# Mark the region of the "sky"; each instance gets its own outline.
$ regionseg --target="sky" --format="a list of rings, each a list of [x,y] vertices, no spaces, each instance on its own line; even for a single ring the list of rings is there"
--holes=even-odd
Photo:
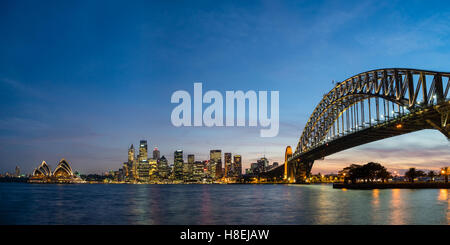
[[[62,157],[68,160],[74,170],[84,173],[97,173],[120,168],[127,159],[127,149],[131,144],[138,145],[141,139],[147,139],[150,152],[156,145],[171,163],[175,149],[182,149],[186,158],[188,154],[196,154],[196,161],[209,159],[209,150],[216,149],[242,155],[244,169],[264,155],[271,161],[283,162],[286,145],[295,147],[308,118],[325,93],[333,88],[332,81],[341,81],[358,73],[379,68],[402,67],[450,72],[450,4],[443,1],[186,1],[0,1],[0,172],[13,172],[16,165],[21,166],[22,172],[29,173],[44,160],[54,168]],[[171,94],[178,90],[185,90],[193,94],[193,82],[203,82],[203,91],[214,90],[222,92],[229,90],[280,91],[280,129],[277,137],[261,138],[257,127],[173,127],[170,118],[175,104],[170,103]],[[352,163],[380,162],[391,171],[403,171],[410,167],[436,170],[450,163],[450,144],[446,137],[434,130],[425,130],[356,147],[315,162],[313,173],[333,173]]]

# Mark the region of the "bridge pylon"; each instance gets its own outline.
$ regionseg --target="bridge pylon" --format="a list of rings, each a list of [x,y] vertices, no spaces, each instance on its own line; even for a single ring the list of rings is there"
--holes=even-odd
[[[292,158],[292,150],[291,146],[287,146],[285,152],[284,172],[284,178],[283,176],[284,181],[289,182],[290,182],[291,179],[289,175],[289,165],[288,160],[291,156]]]

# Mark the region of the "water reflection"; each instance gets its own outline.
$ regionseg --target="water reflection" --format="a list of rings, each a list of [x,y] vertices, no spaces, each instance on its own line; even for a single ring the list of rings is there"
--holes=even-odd
[[[372,205],[374,208],[378,208],[379,206],[379,189],[373,189],[372,192]]]
[[[447,203],[447,207],[446,216],[447,224],[450,224],[450,204],[448,194],[448,189],[440,189],[438,199],[440,201],[445,202]]]
[[[400,189],[392,189],[391,192],[392,193],[390,205],[391,209],[390,220],[391,220],[391,224],[396,224],[396,225],[400,224],[404,224],[404,214],[405,216],[404,209],[404,202],[403,198],[406,198],[403,196],[402,198],[402,193]]]
[[[450,213],[449,194],[447,189],[410,190],[404,189],[382,190],[346,190],[334,189],[329,185],[152,185],[32,185],[9,183],[0,183],[0,224],[180,224],[298,224],[450,224]]]

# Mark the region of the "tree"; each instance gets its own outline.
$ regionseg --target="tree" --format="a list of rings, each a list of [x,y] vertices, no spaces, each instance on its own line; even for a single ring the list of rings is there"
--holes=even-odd
[[[405,173],[405,177],[409,179],[409,181],[413,183],[415,178],[424,176],[426,175],[423,171],[419,170],[416,170],[416,168],[411,168],[406,172]]]
[[[427,175],[431,180],[432,181],[434,181],[434,178],[437,176],[435,172],[431,170],[431,171],[428,172]]]
[[[348,172],[348,179],[353,183],[354,183],[358,180],[362,180],[365,182],[372,182],[377,179],[381,179],[383,182],[389,178],[391,177],[391,175],[387,170],[385,167],[378,163],[370,162],[364,165],[359,165],[353,164],[343,169],[342,172]]]

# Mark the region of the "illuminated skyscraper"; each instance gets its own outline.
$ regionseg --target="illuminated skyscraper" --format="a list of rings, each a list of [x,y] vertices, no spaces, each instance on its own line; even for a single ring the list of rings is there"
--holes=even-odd
[[[140,141],[139,152],[139,156],[138,158],[139,162],[146,161],[148,160],[148,151],[147,142],[146,140],[142,140]]]
[[[160,157],[160,152],[156,146],[153,151],[153,159],[156,159],[154,160],[159,161]]]
[[[133,144],[132,143],[130,147],[128,150],[128,161],[123,164],[124,168],[124,174],[126,179],[131,181],[137,178],[137,162],[135,158],[135,152]]]
[[[170,167],[169,167],[167,159],[163,156],[162,156],[159,161],[157,165],[158,166],[157,169],[158,175],[159,175],[161,179],[167,179],[169,177],[170,171]]]
[[[212,174],[214,174],[213,178],[221,178],[222,176],[222,167],[221,154],[221,150],[210,150],[210,164],[213,169],[214,173]]]
[[[188,164],[193,164],[195,160],[195,155],[193,154],[189,154],[188,157]]]
[[[192,178],[194,181],[201,182],[202,180],[205,176],[204,167],[204,163],[200,161],[195,161],[193,164],[193,169]]]
[[[174,152],[174,165],[173,174],[174,180],[183,180],[183,152],[182,150],[178,150]]]
[[[151,167],[148,161],[147,160],[143,161],[140,161],[137,167],[137,178],[139,182],[148,182],[150,179],[150,173]]]
[[[192,181],[193,179],[193,173],[195,157],[194,154],[190,154],[189,153],[187,161],[188,160],[186,164],[184,164],[183,173],[184,171],[184,177],[185,181]]]
[[[15,177],[20,177],[20,168],[21,167],[17,166],[15,168]]]
[[[242,160],[241,155],[235,155],[234,157],[233,170],[234,176],[238,177],[242,175]]]
[[[224,153],[225,172],[224,175],[226,177],[231,177],[232,175],[232,154],[230,153]]]
[[[132,143],[128,151],[128,162],[133,162],[135,159],[135,153],[133,144]]]

